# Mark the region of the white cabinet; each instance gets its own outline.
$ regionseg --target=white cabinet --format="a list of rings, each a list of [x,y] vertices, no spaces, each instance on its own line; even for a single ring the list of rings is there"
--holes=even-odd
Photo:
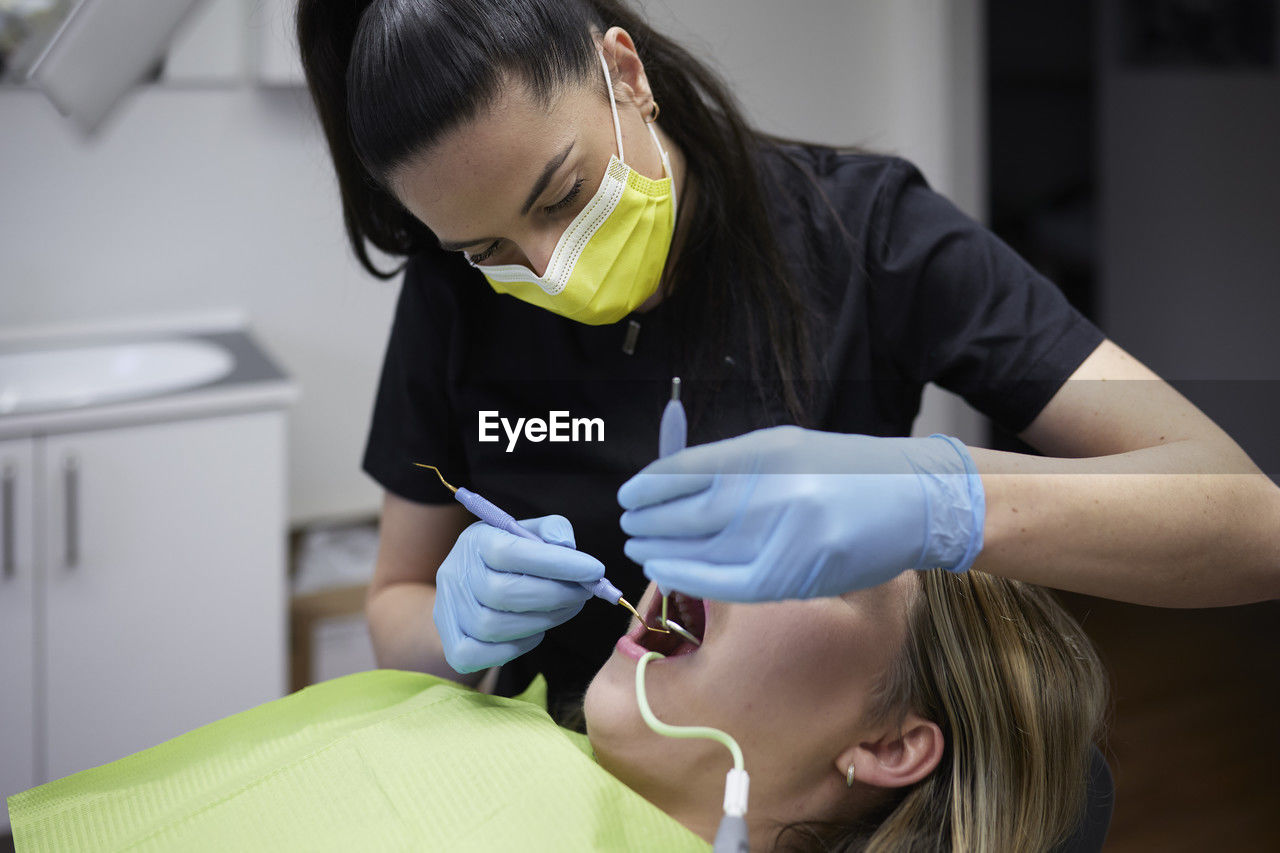
[[[19,478],[15,535],[19,555],[37,554],[25,581],[4,589],[0,635],[13,644],[0,651],[5,678],[4,749],[25,739],[34,746],[34,782],[4,775],[2,795],[112,760],[285,693],[286,630],[284,412],[268,411],[39,437],[13,444],[17,470],[35,468],[35,477]],[[32,682],[36,685],[30,725],[9,713],[10,692],[9,685]],[[10,617],[34,626],[34,631],[10,627]]]
[[[34,442],[26,439],[0,441],[0,802],[6,796],[37,784],[35,746],[35,684],[34,529],[33,514]],[[0,832],[8,828],[7,809],[0,808]]]

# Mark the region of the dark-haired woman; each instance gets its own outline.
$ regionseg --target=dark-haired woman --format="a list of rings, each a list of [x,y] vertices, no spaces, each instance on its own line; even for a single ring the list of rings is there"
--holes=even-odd
[[[303,61],[339,177],[347,229],[356,255],[377,276],[366,246],[408,258],[364,463],[386,490],[381,546],[367,609],[380,664],[476,681],[485,668],[502,665],[497,691],[511,695],[545,672],[552,708],[577,699],[619,635],[625,612],[587,601],[584,585],[606,575],[634,601],[647,574],[665,587],[719,600],[750,601],[830,595],[878,584],[909,568],[979,569],[1030,582],[1154,605],[1197,606],[1241,603],[1280,595],[1280,491],[1214,423],[1072,309],[1057,290],[1000,241],[929,189],[918,171],[902,159],[781,142],[750,130],[726,88],[698,61],[617,0],[301,0],[297,21]],[[972,449],[949,437],[906,438],[927,381],[949,388],[1050,458]],[[429,463],[523,519],[542,542],[523,540],[470,518],[433,475],[412,463]],[[673,375],[685,379],[690,449],[655,462],[657,421]]]

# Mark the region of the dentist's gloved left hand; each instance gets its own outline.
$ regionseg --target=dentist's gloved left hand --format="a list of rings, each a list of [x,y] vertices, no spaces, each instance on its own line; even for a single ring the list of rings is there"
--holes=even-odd
[[[618,492],[623,530],[630,536],[624,551],[661,587],[704,598],[743,602],[830,596],[883,583],[907,569],[940,567],[956,571],[968,570],[982,548],[985,500],[981,479],[965,446],[953,437],[887,438],[826,432],[785,426],[760,430],[717,442],[691,447],[651,463],[624,484]]]
[[[575,616],[592,595],[581,584],[597,582],[604,574],[604,565],[593,556],[577,551],[572,526],[564,516],[554,515],[517,522],[543,541],[522,538],[478,520],[463,531],[437,572],[433,616],[448,664],[458,672],[467,673],[503,664],[533,649],[543,638],[545,632]]]

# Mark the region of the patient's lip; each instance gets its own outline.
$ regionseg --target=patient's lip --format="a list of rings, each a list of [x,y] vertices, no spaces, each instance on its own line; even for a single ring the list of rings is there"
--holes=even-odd
[[[619,638],[615,645],[615,650],[624,656],[638,662],[649,650],[640,645],[632,635],[629,633]],[[660,657],[650,661],[650,665],[657,665],[696,657],[696,652],[688,652],[680,654]]]
[[[638,662],[647,650],[638,644],[629,633],[619,638],[615,645],[615,649],[626,657]]]
[[[634,625],[615,643],[615,649],[623,655],[637,661],[648,651],[639,644],[638,640],[647,630],[641,622],[633,619]],[[651,605],[641,612],[647,618],[651,618],[651,614],[647,611],[653,610]]]

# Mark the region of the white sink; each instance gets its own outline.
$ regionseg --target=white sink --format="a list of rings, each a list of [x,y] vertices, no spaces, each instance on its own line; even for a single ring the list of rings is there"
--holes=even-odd
[[[168,340],[107,345],[0,353],[0,414],[70,408],[143,397],[190,387],[217,380],[230,373],[234,358],[224,349],[207,341],[185,340]]]

